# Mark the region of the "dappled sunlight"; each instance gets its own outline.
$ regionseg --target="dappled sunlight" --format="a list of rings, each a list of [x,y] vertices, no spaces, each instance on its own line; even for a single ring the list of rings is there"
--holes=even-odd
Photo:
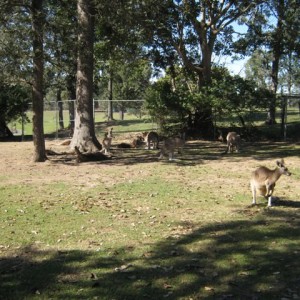
[[[183,154],[177,156],[175,160],[158,159],[157,150],[112,148],[114,157],[111,161],[76,164],[70,155],[70,161],[64,161],[65,157],[56,157],[43,164],[28,163],[32,143],[5,143],[0,150],[2,164],[6,171],[1,176],[1,195],[5,198],[0,204],[2,216],[1,224],[3,235],[0,244],[0,293],[11,299],[151,299],[277,299],[299,297],[300,276],[299,255],[299,218],[300,196],[298,182],[300,175],[298,145],[279,143],[243,144],[242,152],[222,155],[225,144],[197,140],[188,142]],[[260,164],[275,168],[278,153],[287,153],[284,157],[293,175],[282,179],[276,184],[274,206],[268,209],[265,198],[258,198],[258,205],[252,206],[249,182],[251,172]],[[270,150],[270,155],[263,155]],[[56,141],[48,141],[53,145]]]
[[[198,227],[195,223],[192,230],[186,230],[191,224],[179,224],[177,235],[167,237],[151,245],[146,252],[139,256],[134,248],[95,251],[67,250],[43,250],[31,245],[19,249],[14,255],[1,257],[1,275],[0,292],[6,294],[9,299],[13,299],[17,290],[21,299],[36,296],[65,299],[86,299],[96,297],[100,299],[142,299],[146,298],[195,299],[203,298],[212,299],[276,299],[300,294],[300,267],[298,258],[299,240],[297,214],[280,209],[275,211],[256,212],[256,217],[251,220],[231,221],[217,224],[213,223]]]

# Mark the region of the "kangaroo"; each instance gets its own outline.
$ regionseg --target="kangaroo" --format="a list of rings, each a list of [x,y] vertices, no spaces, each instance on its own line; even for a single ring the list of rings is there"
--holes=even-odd
[[[255,170],[252,174],[250,183],[252,192],[253,199],[252,204],[255,205],[256,203],[256,192],[258,192],[266,198],[268,198],[268,206],[272,206],[272,195],[274,191],[275,185],[278,180],[281,176],[281,175],[285,175],[289,176],[292,174],[288,170],[284,163],[282,158],[281,161],[277,161],[277,165],[278,167],[271,171],[269,168],[262,166]]]
[[[135,137],[132,141],[130,145],[130,148],[138,148],[144,144],[144,137],[139,135]]]
[[[110,153],[110,149],[113,136],[112,132],[113,128],[110,128],[104,135],[104,137],[102,141],[102,146],[104,148],[100,151],[103,152],[106,154]]]
[[[236,152],[239,152],[240,144],[241,140],[239,135],[235,132],[229,132],[226,137],[227,143],[227,148],[225,152],[225,154],[229,152],[232,153],[235,147]]]
[[[159,137],[157,133],[153,131],[149,131],[151,132],[144,132],[143,135],[144,141],[145,141],[147,145],[147,149],[149,150],[151,146],[151,142],[153,146],[153,149],[158,149],[159,139]]]
[[[218,129],[217,132],[218,130],[219,136],[218,135],[217,140],[223,143],[225,141],[224,136],[222,130]]]
[[[185,139],[177,137],[173,137],[169,138],[168,137],[165,141],[164,139],[163,145],[161,149],[159,159],[160,157],[160,159],[164,157],[164,155],[169,155],[169,159],[170,161],[173,160],[174,156],[175,149],[177,149],[180,154],[182,153],[184,145],[185,145]]]

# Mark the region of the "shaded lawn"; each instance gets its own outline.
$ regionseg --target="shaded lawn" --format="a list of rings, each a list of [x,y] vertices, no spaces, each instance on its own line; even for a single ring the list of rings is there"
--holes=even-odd
[[[71,157],[53,158],[50,163],[38,165],[24,165],[31,149],[24,149],[25,158],[9,162],[14,147],[1,159],[6,171],[2,173],[0,189],[1,202],[0,281],[0,299],[285,299],[296,299],[300,297],[299,234],[299,186],[300,170],[298,162],[299,146],[285,143],[270,143],[244,144],[242,153],[222,156],[224,145],[199,141],[188,144],[184,155],[171,163],[166,160],[158,161],[156,153],[143,150],[126,150],[118,152],[114,160],[107,162],[76,165]],[[260,199],[257,206],[250,207],[251,199],[248,183],[250,171],[259,163],[265,164],[281,157],[296,162],[290,166],[293,174],[289,181],[283,178],[274,191],[282,200],[275,202],[274,208],[268,209],[264,200]]]
[[[253,207],[239,211],[249,220],[239,220],[216,224],[212,223],[203,225],[179,223],[168,237],[150,245],[140,245],[145,252],[141,253],[136,249],[128,247],[93,251],[68,250],[64,251],[48,250],[40,250],[31,244],[21,249],[15,255],[2,258],[0,262],[1,270],[0,294],[5,295],[5,299],[110,299],[276,299],[289,298],[293,299],[300,294],[299,230],[299,221],[296,214],[286,212],[284,204],[279,204],[276,210]],[[289,201],[287,204],[299,210],[298,202]]]

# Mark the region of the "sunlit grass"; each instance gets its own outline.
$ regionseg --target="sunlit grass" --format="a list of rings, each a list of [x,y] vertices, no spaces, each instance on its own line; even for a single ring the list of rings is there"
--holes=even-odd
[[[5,299],[190,299],[279,299],[299,296],[299,204],[300,190],[299,145],[282,143],[245,144],[242,154],[221,155],[223,145],[216,142],[189,141],[183,155],[170,162],[166,159],[158,161],[155,151],[142,149],[132,150],[112,149],[116,158],[107,162],[80,164],[63,160],[57,162],[53,159],[45,163],[35,164],[29,162],[31,143],[2,143],[0,150],[1,166],[5,166],[5,173],[1,175],[0,188],[0,295]],[[279,154],[283,154],[293,174],[288,178],[282,178],[276,187],[276,193],[281,199],[273,208],[267,209],[265,199],[260,198],[257,206],[252,207],[249,185],[250,172],[261,163],[272,167]]]

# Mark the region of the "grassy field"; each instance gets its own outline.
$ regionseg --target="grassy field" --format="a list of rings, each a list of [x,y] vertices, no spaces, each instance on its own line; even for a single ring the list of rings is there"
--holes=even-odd
[[[149,129],[149,125],[154,128],[155,126],[148,117],[144,116],[142,119],[133,114],[127,113],[124,114],[124,120],[121,120],[119,114],[115,113],[114,115],[115,119],[114,124],[117,131],[136,131],[137,127],[141,130],[145,130]],[[55,110],[51,111],[49,110],[44,112],[44,130],[45,134],[57,134],[60,138],[64,133],[59,130],[58,115]],[[24,135],[32,135],[32,113],[29,111],[27,115],[29,121],[24,124]],[[95,112],[95,125],[99,124],[106,123],[107,118],[103,112]],[[8,127],[13,131],[17,131],[17,135],[21,135],[22,131],[22,126],[21,122],[11,122]],[[67,110],[64,110],[63,114],[64,116],[64,127],[67,128],[69,124],[69,115]]]
[[[300,192],[300,145],[296,143],[243,142],[241,154],[223,155],[226,145],[216,142],[188,141],[184,153],[171,162],[166,159],[158,160],[157,151],[141,149],[117,149],[115,139],[113,145],[113,159],[105,162],[76,164],[74,156],[70,155],[52,157],[45,163],[31,163],[33,148],[32,142],[8,142],[0,144],[0,299],[102,299],[106,300],[149,299],[300,299],[300,245],[299,224]],[[286,163],[292,173],[292,177],[282,177],[276,186],[274,195],[279,197],[272,208],[267,208],[265,199],[259,198],[257,206],[251,206],[251,193],[249,187],[249,178],[252,171],[261,164],[273,168],[277,158],[285,158]],[[66,147],[60,145],[60,140],[46,140],[47,148],[66,152]],[[125,130],[115,123],[118,139],[129,137]],[[136,129],[133,123],[128,123],[127,132]],[[149,129],[150,123],[139,126]]]
[[[119,113],[115,112],[114,117],[115,121],[113,123],[115,131],[126,132],[144,131],[154,129],[158,126],[154,123],[153,124],[150,117],[145,115],[141,118],[129,112],[124,114],[124,120],[121,120]],[[258,126],[263,134],[270,139],[277,139],[281,137],[281,131],[280,127],[281,121],[280,108],[277,109],[276,120],[277,124],[271,127],[269,126],[263,126],[267,116],[266,112],[254,112],[246,114],[244,116],[246,124],[251,125]],[[44,113],[44,130],[45,134],[62,138],[66,135],[66,131],[59,131],[58,112],[54,110],[46,110]],[[288,107],[287,124],[287,138],[293,138],[297,135],[299,138],[300,125],[299,110],[295,107]],[[231,115],[230,118],[225,117],[216,119],[217,127],[241,127],[240,120],[238,117],[234,118]],[[107,123],[107,117],[103,112],[95,111],[94,118],[96,126],[96,130],[100,134],[102,130],[102,124]],[[24,135],[32,135],[32,113],[28,110],[27,115],[29,122],[24,124]],[[22,135],[22,124],[19,122],[12,122],[8,127],[13,131],[17,131],[17,135]],[[67,110],[63,110],[64,126],[66,129],[69,125],[69,115]]]

